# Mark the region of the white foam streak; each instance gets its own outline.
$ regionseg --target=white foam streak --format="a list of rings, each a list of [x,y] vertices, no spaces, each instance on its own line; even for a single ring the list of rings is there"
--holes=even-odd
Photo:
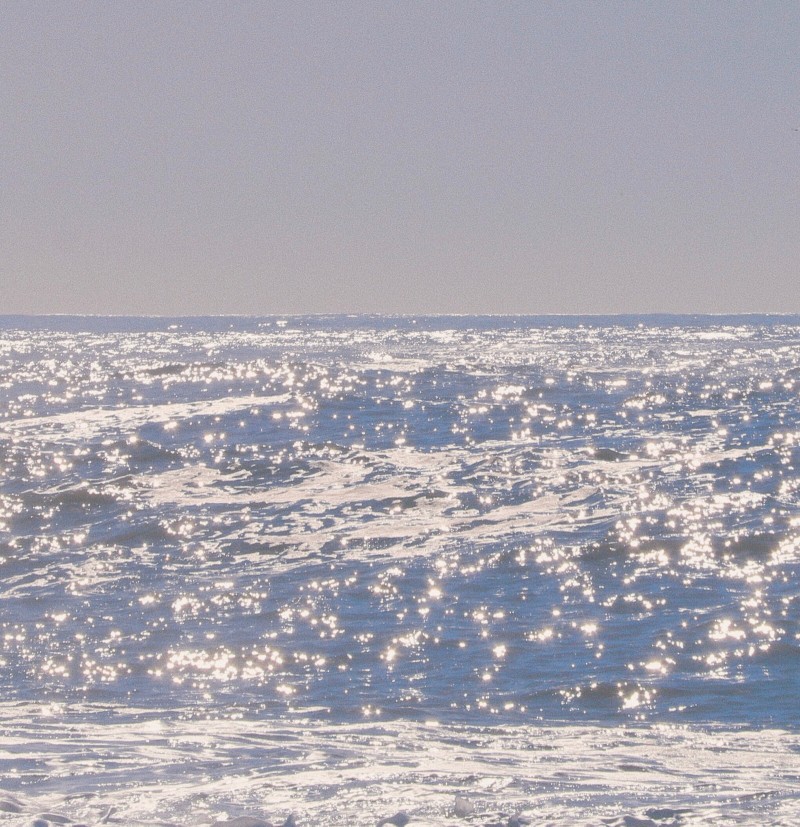
[[[7,791],[23,804],[24,815],[5,817],[4,824],[28,824],[33,813],[54,810],[76,820],[92,822],[111,805],[119,810],[115,822],[198,824],[251,812],[281,818],[293,811],[300,825],[374,825],[378,817],[404,808],[416,824],[451,824],[455,795],[465,797],[474,807],[476,824],[497,821],[501,814],[523,813],[553,823],[625,824],[659,810],[658,823],[696,825],[761,823],[795,823],[800,811],[796,788],[800,767],[797,736],[780,730],[742,731],[653,726],[611,729],[592,726],[458,727],[405,722],[351,725],[320,725],[307,721],[143,721],[121,709],[122,723],[91,724],[92,710],[82,709],[74,723],[67,709],[63,723],[7,706],[1,713],[5,733],[0,762],[18,761],[19,771],[6,777]],[[39,792],[36,797],[26,794],[33,779]]]
[[[138,480],[145,497],[155,507],[192,505],[288,508],[291,512],[284,517],[290,530],[272,531],[268,522],[254,521],[242,535],[248,540],[294,546],[305,553],[317,551],[336,538],[344,547],[357,540],[368,554],[370,541],[394,539],[404,554],[436,553],[457,539],[481,543],[521,534],[533,535],[555,525],[568,532],[578,524],[608,519],[618,514],[617,508],[593,508],[589,517],[583,503],[598,490],[585,485],[563,494],[544,494],[513,504],[499,505],[480,511],[460,505],[459,495],[472,491],[470,487],[453,481],[461,476],[465,461],[476,458],[464,451],[421,452],[407,449],[372,454],[370,464],[324,460],[315,462],[313,472],[297,482],[257,490],[250,486],[241,489],[231,484],[231,478],[203,465],[152,474]],[[333,520],[334,526],[321,527]]]
[[[3,421],[0,425],[0,433],[17,435],[31,433],[38,439],[51,435],[85,439],[117,430],[127,434],[146,424],[177,422],[196,417],[220,416],[237,411],[276,405],[288,402],[292,397],[288,394],[265,396],[237,396],[197,402],[136,405],[116,408],[96,408],[44,416],[30,417]]]

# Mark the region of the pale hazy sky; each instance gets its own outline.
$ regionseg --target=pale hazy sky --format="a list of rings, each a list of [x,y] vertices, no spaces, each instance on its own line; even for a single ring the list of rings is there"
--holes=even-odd
[[[167,314],[329,312],[587,313],[800,311],[800,3],[794,2],[362,2],[45,2],[5,0],[0,7],[0,313],[124,313]]]

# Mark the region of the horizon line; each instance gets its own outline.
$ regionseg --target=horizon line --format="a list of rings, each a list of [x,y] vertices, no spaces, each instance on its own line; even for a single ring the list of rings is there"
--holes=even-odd
[[[170,314],[126,313],[18,312],[0,313],[0,319],[13,318],[75,318],[98,319],[110,318],[125,319],[185,319],[216,318],[267,319],[289,317],[337,317],[422,318],[473,317],[496,318],[518,318],[541,317],[549,318],[570,317],[645,317],[664,316],[671,317],[692,316],[715,317],[742,317],[757,316],[790,317],[800,316],[800,310],[791,312],[781,311],[655,311],[571,312],[522,312],[518,313],[504,312],[439,312],[333,311],[246,313],[182,313]]]

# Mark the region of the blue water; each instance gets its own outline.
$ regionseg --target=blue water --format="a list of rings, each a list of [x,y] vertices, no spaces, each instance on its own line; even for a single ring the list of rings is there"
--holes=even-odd
[[[594,738],[627,726],[794,730],[800,701],[800,317],[327,317],[185,319],[0,317],[0,699],[7,728],[26,710],[38,708],[99,738],[118,719],[188,726],[197,721],[283,726],[299,719],[338,728],[350,739],[363,725],[495,729],[589,726]],[[52,782],[54,770],[36,765],[28,783]],[[48,739],[38,730],[24,737],[33,752]]]

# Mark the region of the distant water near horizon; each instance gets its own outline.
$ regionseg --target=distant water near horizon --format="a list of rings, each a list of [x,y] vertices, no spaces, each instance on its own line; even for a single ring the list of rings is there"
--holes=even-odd
[[[319,824],[370,824],[402,808],[419,824],[565,823],[635,825],[794,823],[800,815],[800,316],[317,316],[185,318],[0,316],[0,824],[47,823],[47,813],[73,823],[212,824],[247,817]]]

